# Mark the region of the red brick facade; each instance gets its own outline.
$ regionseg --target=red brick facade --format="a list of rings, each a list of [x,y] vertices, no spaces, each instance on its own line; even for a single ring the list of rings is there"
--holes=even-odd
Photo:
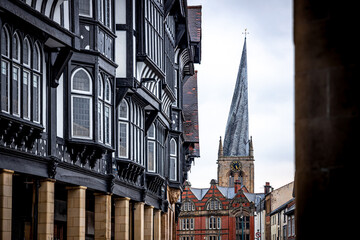
[[[245,187],[238,190],[233,187],[219,187],[216,181],[212,179],[210,188],[199,189],[191,188],[190,184],[186,184],[182,197],[182,203],[181,212],[178,220],[177,229],[177,240],[236,240],[245,239],[254,240],[254,203],[252,199],[256,199],[256,194],[249,193]]]

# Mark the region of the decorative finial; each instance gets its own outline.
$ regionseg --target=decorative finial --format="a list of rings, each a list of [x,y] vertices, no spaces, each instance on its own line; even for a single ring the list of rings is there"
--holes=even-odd
[[[248,36],[249,32],[247,32],[247,28],[245,28],[245,32],[244,32],[241,34],[245,34],[245,39],[247,34]]]

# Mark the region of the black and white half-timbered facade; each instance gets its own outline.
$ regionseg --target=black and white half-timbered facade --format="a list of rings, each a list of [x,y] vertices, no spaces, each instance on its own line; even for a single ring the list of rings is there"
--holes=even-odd
[[[197,88],[194,64],[201,62],[201,6],[187,7],[187,0],[0,0],[0,48],[1,67],[0,92],[0,239],[135,239],[173,239],[176,219],[180,210],[177,203],[192,162],[199,156],[199,146],[197,112]],[[188,87],[183,88],[189,79]]]

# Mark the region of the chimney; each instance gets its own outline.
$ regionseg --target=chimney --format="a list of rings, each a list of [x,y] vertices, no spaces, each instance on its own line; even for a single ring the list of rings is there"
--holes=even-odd
[[[234,189],[236,195],[240,190],[241,188],[241,181],[239,180],[235,180],[234,183]]]
[[[271,192],[272,187],[271,187],[269,182],[266,182],[264,188],[264,193],[267,194]]]

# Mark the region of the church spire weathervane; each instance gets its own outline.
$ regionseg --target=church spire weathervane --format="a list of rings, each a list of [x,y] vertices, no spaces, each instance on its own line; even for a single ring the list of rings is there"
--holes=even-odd
[[[234,92],[230,109],[225,133],[223,151],[224,156],[249,156],[249,137],[248,104],[248,91],[247,68],[247,56],[246,41],[247,29],[244,30],[245,37],[243,49]]]
[[[244,34],[245,34],[245,38],[246,40],[246,36],[251,33],[247,32],[247,28],[245,28],[245,32],[241,33]]]

